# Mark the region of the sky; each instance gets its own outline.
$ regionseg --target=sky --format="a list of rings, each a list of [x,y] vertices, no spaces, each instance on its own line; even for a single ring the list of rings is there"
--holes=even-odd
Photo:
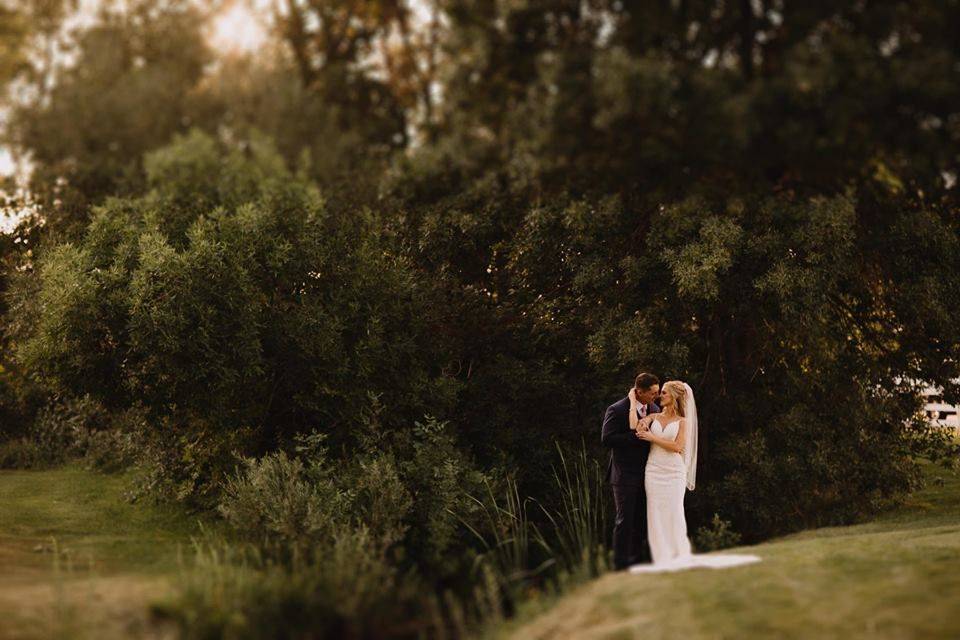
[[[218,17],[212,23],[209,35],[211,44],[218,50],[228,53],[253,51],[262,46],[266,39],[267,32],[262,17],[268,15],[272,0],[225,0]],[[70,28],[81,27],[94,21],[98,8],[103,4],[103,0],[81,0],[78,15],[68,23]],[[0,176],[9,176],[15,174],[16,166],[8,149],[0,146]]]
[[[0,146],[0,176],[9,176],[13,174],[15,170],[15,166],[12,158],[8,150]]]
[[[213,20],[208,37],[214,48],[225,53],[241,53],[255,50],[266,42],[267,30],[262,17],[268,15],[273,0],[222,0],[223,5],[218,16]],[[82,27],[94,21],[97,11],[103,3],[102,0],[80,0],[78,14],[66,24],[67,29]],[[0,177],[16,175],[18,169],[8,148],[0,146]],[[0,211],[0,233],[8,231],[14,227],[19,216],[19,212]],[[0,121],[4,117],[0,111]]]
[[[277,0],[194,0],[206,6],[220,5],[217,16],[212,21],[208,34],[210,42],[214,49],[223,53],[243,53],[257,50],[267,41],[267,21]],[[65,25],[68,30],[91,24],[95,20],[98,10],[109,0],[80,0],[78,13]],[[0,145],[0,176],[14,176],[18,170],[9,150]],[[413,9],[417,18],[425,23],[429,18],[428,6],[420,0],[411,0],[410,5]],[[15,223],[15,219],[10,217],[7,212],[0,211],[0,232],[7,230]],[[4,113],[0,110],[0,121]]]

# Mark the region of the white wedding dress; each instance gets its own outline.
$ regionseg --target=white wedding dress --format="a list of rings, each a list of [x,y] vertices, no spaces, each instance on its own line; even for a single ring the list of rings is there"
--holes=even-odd
[[[645,484],[649,546],[654,564],[663,564],[691,555],[691,546],[688,540],[684,509],[684,499],[687,481],[687,470],[680,452],[672,452],[654,443],[651,447],[645,469]],[[680,426],[680,420],[675,420],[664,426],[655,418],[649,428],[653,435],[671,441],[676,440]]]
[[[684,508],[684,497],[687,490],[695,487],[696,470],[697,424],[696,407],[691,388],[685,384],[687,395],[687,432],[685,454],[670,451],[652,442],[645,470],[645,485],[647,508],[648,539],[654,564],[639,564],[630,568],[630,573],[650,573],[669,572],[700,567],[720,568],[744,565],[760,561],[756,555],[709,555],[693,554],[687,532]],[[651,432],[658,437],[669,440],[676,440],[681,422],[677,419],[664,426],[655,417],[650,426]]]

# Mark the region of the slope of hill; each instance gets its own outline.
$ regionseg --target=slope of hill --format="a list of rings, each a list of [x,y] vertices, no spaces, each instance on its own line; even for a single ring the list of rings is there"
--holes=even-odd
[[[526,640],[534,638],[675,639],[687,640],[761,638],[960,638],[960,474],[930,465],[926,469],[927,487],[911,496],[903,506],[865,524],[806,531],[738,551],[757,554],[764,559],[759,564],[723,570],[699,569],[681,573],[649,575],[609,574],[562,597],[546,611],[521,618],[501,630],[500,636]]]
[[[762,556],[760,564],[725,570],[700,569],[677,574],[643,575],[611,574],[573,590],[537,616],[530,612],[497,631],[498,636],[514,638],[699,639],[740,638],[960,638],[960,474],[929,466],[927,487],[911,496],[903,506],[865,524],[807,531],[742,550]],[[0,639],[163,637],[169,632],[147,621],[148,605],[167,594],[178,569],[178,549],[186,549],[199,526],[180,511],[127,503],[121,495],[127,479],[68,468],[47,471],[0,472]]]

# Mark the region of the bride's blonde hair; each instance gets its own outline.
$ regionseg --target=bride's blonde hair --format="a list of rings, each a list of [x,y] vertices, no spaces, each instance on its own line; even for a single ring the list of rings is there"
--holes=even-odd
[[[674,401],[674,409],[680,417],[685,417],[686,389],[682,382],[673,380],[667,382],[663,385],[661,393],[665,392],[670,394]]]

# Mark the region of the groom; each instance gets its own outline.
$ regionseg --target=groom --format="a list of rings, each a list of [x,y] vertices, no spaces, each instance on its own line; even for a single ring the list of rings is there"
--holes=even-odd
[[[647,538],[646,497],[644,486],[645,467],[650,447],[649,443],[639,438],[629,425],[630,398],[626,397],[607,408],[603,419],[601,441],[602,445],[611,449],[606,479],[612,486],[616,511],[616,517],[613,535],[614,569],[621,570],[638,563],[651,561]],[[651,413],[660,413],[660,407],[656,403],[660,390],[658,377],[648,373],[640,373],[630,393],[634,394],[639,403],[638,412],[641,419]]]

